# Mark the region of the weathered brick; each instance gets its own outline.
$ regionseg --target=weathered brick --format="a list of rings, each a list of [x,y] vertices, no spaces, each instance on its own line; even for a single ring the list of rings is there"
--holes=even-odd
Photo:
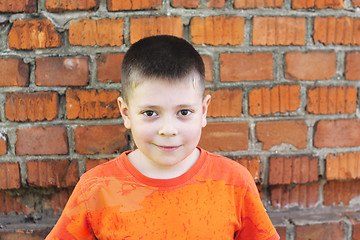
[[[205,66],[205,81],[210,82],[214,81],[213,80],[213,65],[211,56],[207,55],[201,55],[203,61]]]
[[[318,148],[331,147],[354,147],[360,145],[360,119],[339,119],[337,120],[321,120],[316,123],[314,127],[314,146]]]
[[[207,116],[210,117],[240,117],[242,112],[242,89],[240,88],[238,89],[219,89],[212,91],[210,89],[211,101],[211,102],[209,106]]]
[[[270,157],[269,182],[270,185],[283,184],[299,184],[313,182],[318,180],[318,158],[307,156],[302,156],[286,157],[281,156],[277,157]]]
[[[27,231],[25,230],[16,229],[11,231],[11,230],[7,232],[0,232],[0,236],[2,240],[43,240],[46,236],[47,235],[40,230],[35,229],[32,229]]]
[[[70,187],[75,186],[79,178],[78,169],[78,161],[58,160],[47,160],[45,161],[27,161],[27,169],[28,177],[27,181],[30,186],[39,187],[55,187],[59,188]]]
[[[212,45],[239,45],[243,43],[244,39],[244,26],[245,20],[243,17],[233,16],[210,16],[204,18],[196,17],[192,18],[190,23],[191,33],[191,39],[192,43],[199,45],[203,44]]]
[[[280,239],[282,239],[286,240],[286,230],[287,232],[286,226],[275,226],[276,230],[280,237]]]
[[[95,45],[103,47],[108,46],[119,46],[123,45],[123,37],[124,19],[120,18],[114,19],[107,19],[103,18],[98,20],[90,19],[81,19],[78,21],[71,21],[69,29],[69,42],[71,45],[86,46],[95,46]]]
[[[157,9],[161,8],[162,4],[162,0],[144,0],[140,1],[136,0],[107,0],[107,5],[108,11],[114,11],[129,10],[133,10],[152,9]]]
[[[357,198],[359,198],[360,194],[360,181],[358,178],[357,180],[339,181],[330,181],[324,185],[324,205],[329,206],[335,206],[343,204],[344,205],[349,205],[351,200]]]
[[[108,159],[96,159],[94,160],[86,160],[86,171],[88,171],[93,168],[101,164],[105,163],[109,161]]]
[[[54,12],[75,11],[85,11],[83,10],[90,11],[97,10],[99,6],[99,0],[60,0],[62,1],[56,0],[46,0],[45,4],[46,8],[49,12]]]
[[[338,222],[340,223],[327,223],[307,225],[297,225],[296,228],[296,240],[306,240],[315,239],[319,240],[336,239],[343,239],[345,238],[344,231],[344,226],[343,222]]]
[[[336,72],[336,56],[335,52],[329,52],[315,51],[313,52],[289,52],[285,54],[285,77],[289,80],[319,80],[330,79]]]
[[[352,219],[353,224],[353,228],[352,237],[353,240],[360,240],[360,221],[356,221],[355,223]]]
[[[66,90],[66,103],[67,119],[89,119],[112,118],[116,118],[120,117],[120,113],[118,109],[117,99],[120,95],[120,92],[115,90],[80,90],[75,89],[71,90]]]
[[[298,17],[253,17],[253,45],[305,45],[306,19]]]
[[[360,7],[360,0],[352,0],[352,5],[354,8],[359,7]]]
[[[220,122],[218,123],[208,123],[204,129],[200,140],[199,145],[205,149],[212,152],[221,151],[243,151],[248,150],[249,127],[247,122]]]
[[[296,111],[300,106],[300,85],[278,85],[271,88],[262,87],[250,90],[249,95],[249,111],[250,115],[266,115],[273,114],[278,112],[283,113],[290,111]]]
[[[258,8],[282,8],[284,0],[244,0],[234,0],[234,7],[237,8],[245,9]]]
[[[110,125],[108,126],[97,126],[77,127],[74,132],[75,136],[75,140],[76,152],[80,154],[87,154],[108,153],[112,153],[121,152],[127,149],[128,145],[126,129],[123,125]]]
[[[35,127],[24,129],[16,129],[17,140],[15,146],[17,155],[34,155],[67,154],[68,152],[68,142],[66,128],[61,126],[54,126],[50,127]]]
[[[245,81],[268,80],[273,80],[273,58],[272,53],[268,52],[262,53],[232,53],[220,54],[220,75],[221,81]]]
[[[172,6],[176,8],[178,7],[191,8],[199,8],[203,7],[216,8],[221,8],[225,7],[225,0],[210,0],[205,4],[199,0],[172,0]]]
[[[37,0],[4,0],[0,2],[0,12],[8,12],[12,13],[21,12],[32,13],[37,12]]]
[[[71,194],[73,189],[60,189],[60,191],[53,194],[52,194],[51,198],[45,201],[42,201],[42,208],[45,210],[51,210],[55,213],[60,214],[64,208]]]
[[[326,179],[329,180],[337,180],[356,179],[360,179],[360,152],[351,152],[349,153],[328,154],[326,158]]]
[[[305,149],[307,145],[307,126],[304,121],[300,120],[296,120],[294,121],[278,121],[260,122],[256,123],[256,134],[257,140],[263,144],[262,147],[263,150],[268,150],[275,146],[283,144],[290,144],[298,149]]]
[[[303,1],[305,0],[293,0],[292,3],[292,8],[295,9],[299,9],[316,8],[314,9],[330,8],[339,9],[344,7],[344,1],[342,0],[322,1],[324,0],[309,0]]]
[[[271,198],[270,196],[272,206],[275,208],[287,208],[296,206],[303,207],[313,207],[318,202],[319,188],[319,184],[314,182],[309,184],[301,184],[293,186],[287,185],[280,185],[273,187],[271,187],[270,192]]]
[[[1,133],[0,134],[0,156],[3,155],[5,155],[7,152],[7,136]]]
[[[18,163],[6,162],[2,162],[4,163],[0,163],[0,189],[15,189],[20,188],[20,170],[19,165]]]
[[[8,36],[8,44],[10,49],[34,49],[49,48],[60,47],[62,44],[61,36],[59,34],[55,29],[55,26],[47,19],[39,19],[37,20],[15,20],[12,26]]]
[[[1,191],[0,189],[0,214],[8,214],[15,213],[19,214],[20,213],[29,214],[34,213],[34,209],[33,207],[29,207],[20,202],[20,196],[13,196],[8,194],[4,191]],[[2,237],[1,234],[0,237]]]
[[[99,82],[121,82],[121,67],[123,59],[125,54],[123,53],[105,53],[100,55],[100,56],[96,58],[97,62],[97,78]]]
[[[313,87],[308,89],[308,97],[307,112],[314,114],[346,114],[355,113],[357,105],[357,88],[351,87],[339,86],[341,87]]]
[[[327,17],[316,17],[314,21],[314,33],[313,38],[315,43],[319,42],[326,45],[334,44],[339,45],[360,45],[360,18],[341,17],[337,18],[335,17],[329,16]]]
[[[29,65],[24,63],[21,59],[16,58],[12,58],[6,59],[2,58],[1,60],[0,58],[0,85],[1,87],[8,86],[28,86],[29,84]]]
[[[55,119],[58,115],[59,99],[58,94],[54,92],[36,92],[34,93],[7,93],[7,99],[5,105],[5,114],[7,119],[11,121],[18,121],[22,122],[27,121],[34,121],[51,120]]]
[[[156,35],[172,35],[181,38],[183,37],[183,25],[181,17],[156,16],[155,16],[151,16],[147,17],[134,17],[130,19],[130,43],[132,44],[145,37]]]
[[[234,158],[235,162],[236,161],[245,167],[246,167],[253,177],[256,183],[258,183],[261,181],[260,176],[260,157],[256,156],[258,157],[245,156],[245,157],[238,158]]]
[[[346,61],[345,78],[348,80],[360,80],[360,52],[348,52],[346,55]]]
[[[49,58],[37,58],[36,60],[35,81],[38,86],[86,86],[89,81],[89,57],[51,57]]]

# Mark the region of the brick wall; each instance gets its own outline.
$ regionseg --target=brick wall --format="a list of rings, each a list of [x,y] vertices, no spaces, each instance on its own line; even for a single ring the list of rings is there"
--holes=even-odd
[[[209,150],[229,157],[246,166],[254,176],[264,203],[282,239],[360,239],[360,122],[359,101],[360,67],[360,0],[212,0],[206,1],[188,0],[6,0],[0,2],[0,239],[43,239],[56,220],[79,177],[87,170],[116,156],[133,145],[118,113],[116,99],[120,94],[121,81],[119,71],[124,54],[131,44],[143,37],[158,34],[169,34],[185,38],[200,52],[206,65],[207,90],[213,97],[208,116],[209,124],[204,130],[200,145]]]

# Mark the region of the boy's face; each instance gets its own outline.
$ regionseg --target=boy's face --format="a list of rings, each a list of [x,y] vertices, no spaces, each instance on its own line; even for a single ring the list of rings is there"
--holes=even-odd
[[[119,104],[125,127],[131,130],[133,138],[139,150],[142,157],[162,167],[171,166],[175,165],[183,160],[195,151],[201,135],[201,130],[206,124],[206,116],[208,105],[211,99],[209,95],[204,98],[198,87],[193,85],[192,81],[184,81],[176,83],[170,83],[159,80],[151,80],[143,82],[134,88],[131,93],[126,104],[122,98],[119,98]]]

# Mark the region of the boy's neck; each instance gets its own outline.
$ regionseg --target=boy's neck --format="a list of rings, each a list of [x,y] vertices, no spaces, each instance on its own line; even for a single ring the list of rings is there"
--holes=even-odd
[[[195,164],[198,159],[200,155],[200,151],[197,147],[188,157],[174,165],[167,166],[165,165],[160,165],[150,160],[145,156],[142,153],[139,149],[137,149],[127,155],[130,162],[138,171],[147,177],[155,179],[169,179],[178,177],[185,173]]]

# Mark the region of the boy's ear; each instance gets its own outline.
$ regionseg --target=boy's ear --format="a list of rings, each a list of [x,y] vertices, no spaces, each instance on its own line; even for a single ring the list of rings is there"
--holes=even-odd
[[[119,107],[120,113],[121,114],[124,121],[124,126],[128,129],[132,128],[131,127],[130,121],[129,110],[127,105],[122,97],[118,97],[117,102]]]
[[[207,124],[207,118],[206,120],[207,112],[211,99],[211,96],[210,95],[206,95],[203,100],[203,104],[202,107],[203,111],[202,116],[202,127],[205,127]]]

